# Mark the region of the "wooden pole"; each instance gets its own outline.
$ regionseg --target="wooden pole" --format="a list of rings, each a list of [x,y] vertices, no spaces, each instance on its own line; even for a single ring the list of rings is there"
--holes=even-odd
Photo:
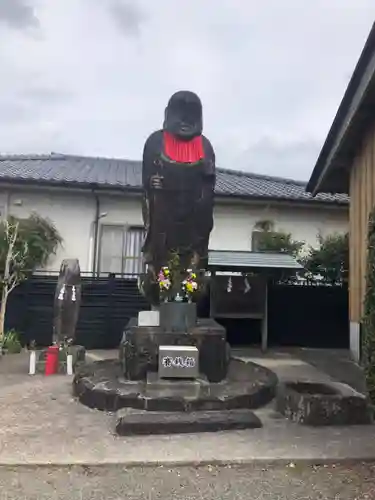
[[[262,323],[262,331],[261,348],[263,352],[267,351],[268,347],[268,284],[266,280],[265,290],[264,307],[264,313]]]

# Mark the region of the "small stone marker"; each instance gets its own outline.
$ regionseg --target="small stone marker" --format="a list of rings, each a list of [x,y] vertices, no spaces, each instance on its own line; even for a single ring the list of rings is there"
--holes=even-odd
[[[35,375],[36,371],[36,351],[34,350],[30,350],[29,367],[29,374],[31,375]]]
[[[66,370],[67,375],[72,375],[74,374],[73,367],[73,358],[72,354],[67,354],[67,360],[66,358],[67,364],[67,372]]]
[[[193,379],[199,377],[199,353],[197,347],[193,346],[172,346],[164,345],[159,347],[159,378],[186,378]]]
[[[159,311],[155,311],[149,310],[151,311],[140,311],[138,314],[138,326],[145,327],[152,327],[159,326],[160,322]]]

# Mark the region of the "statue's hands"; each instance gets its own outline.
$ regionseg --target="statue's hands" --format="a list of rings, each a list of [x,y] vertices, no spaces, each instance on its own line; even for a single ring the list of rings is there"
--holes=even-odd
[[[163,177],[158,174],[151,176],[150,180],[150,184],[152,188],[157,189],[161,189],[162,187],[162,183]]]

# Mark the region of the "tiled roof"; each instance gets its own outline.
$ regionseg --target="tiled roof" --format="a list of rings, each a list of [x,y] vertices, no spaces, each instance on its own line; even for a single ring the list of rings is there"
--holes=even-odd
[[[131,190],[141,190],[141,162],[121,159],[100,158],[57,154],[53,153],[49,155],[14,155],[0,156],[0,182],[22,182],[38,184],[74,185],[84,187],[89,187],[94,185],[99,188]],[[305,192],[306,183],[282,178],[218,168],[217,173],[216,192],[217,196],[226,196],[257,199],[273,199],[310,202],[315,203],[323,202],[348,203],[348,196],[342,195],[320,194],[314,198],[310,194]]]

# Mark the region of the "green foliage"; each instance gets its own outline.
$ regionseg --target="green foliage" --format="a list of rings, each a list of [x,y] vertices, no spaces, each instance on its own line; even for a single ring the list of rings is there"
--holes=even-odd
[[[2,343],[2,349],[7,352],[11,354],[13,354],[20,353],[22,349],[21,342],[20,344],[19,336],[18,332],[13,329],[6,332],[5,332]]]
[[[337,234],[335,233],[324,238],[319,236],[319,241],[320,245],[318,249],[311,248],[309,254],[305,260],[304,264],[307,271],[313,276],[321,275],[324,282],[332,284],[347,282],[349,265],[349,237],[348,233],[344,234]]]
[[[4,274],[4,268],[9,246],[6,236],[6,224],[10,224],[13,227],[18,224],[18,232],[14,247],[16,257],[21,255],[24,257],[20,266],[19,273],[23,273],[32,272],[35,268],[44,266],[47,263],[49,256],[55,253],[62,240],[57,230],[52,222],[33,213],[28,219],[19,219],[11,217],[6,221],[0,222],[0,274]],[[13,258],[12,267],[17,266],[17,258]]]
[[[255,226],[258,231],[257,236],[257,250],[261,251],[286,253],[294,257],[304,266],[305,271],[299,274],[306,279],[313,280],[320,275],[323,283],[336,284],[347,282],[349,263],[349,238],[348,234],[335,234],[330,235],[325,238],[319,236],[319,248],[317,249],[310,247],[307,254],[303,256],[302,251],[304,246],[304,242],[293,239],[291,234],[283,231],[275,231],[274,224],[271,220],[261,220]]]
[[[274,231],[274,222],[267,220],[263,221],[259,221],[255,226],[259,231],[257,241],[257,250],[260,251],[271,252],[286,253],[296,258],[298,257],[304,245],[304,242],[293,239],[291,233],[280,231]]]
[[[368,231],[368,250],[367,257],[366,286],[364,304],[363,330],[362,343],[362,360],[364,365],[367,385],[371,401],[375,404],[375,207],[369,216]]]
[[[160,296],[161,300],[165,301],[169,301],[173,300],[180,291],[181,277],[181,266],[179,254],[176,252],[171,252],[166,268],[167,278],[170,284],[169,288],[164,289],[160,287]]]
[[[0,222],[0,285],[1,289],[0,320],[0,340],[4,340],[5,331],[4,333],[5,317],[8,297],[15,287],[30,275],[36,267],[40,267],[46,264],[50,255],[56,252],[58,246],[62,240],[55,227],[49,220],[34,214],[26,219],[19,219],[12,217],[7,220]]]

